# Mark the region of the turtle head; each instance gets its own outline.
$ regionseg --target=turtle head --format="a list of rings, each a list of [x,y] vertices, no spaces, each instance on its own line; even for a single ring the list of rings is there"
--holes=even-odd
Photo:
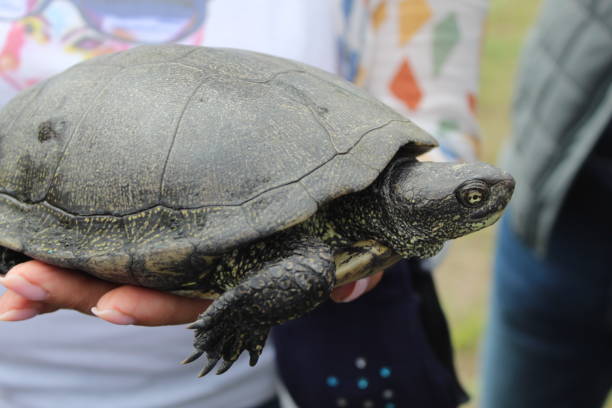
[[[514,180],[509,174],[495,167],[481,162],[460,164],[450,163],[422,162],[406,159],[399,159],[388,168],[379,193],[383,196],[392,232],[399,240],[393,239],[392,245],[397,252],[404,256],[428,257],[434,255],[441,247],[444,241],[462,236],[489,226],[499,219],[510,199],[514,189]]]

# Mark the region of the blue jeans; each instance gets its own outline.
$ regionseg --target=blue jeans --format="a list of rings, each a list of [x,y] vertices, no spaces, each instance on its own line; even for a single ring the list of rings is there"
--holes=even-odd
[[[590,408],[601,407],[612,383],[612,231],[597,211],[588,211],[589,199],[583,205],[571,206],[563,211],[553,232],[547,255],[539,258],[512,230],[507,216],[501,223],[496,258],[491,315],[485,345],[483,379],[483,408]]]

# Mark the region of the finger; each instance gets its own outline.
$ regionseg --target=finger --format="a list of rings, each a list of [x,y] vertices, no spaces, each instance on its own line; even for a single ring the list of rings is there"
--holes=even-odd
[[[101,297],[95,308],[94,313],[101,318],[115,324],[134,324],[152,326],[182,324],[195,321],[200,313],[204,311],[213,301],[208,300],[188,298],[141,287],[129,286],[122,286],[110,291]]]
[[[10,290],[6,290],[0,297],[0,321],[20,321],[29,319],[41,313],[44,307],[44,305],[40,302],[31,301],[16,293]]]
[[[39,309],[44,312],[61,308],[74,309],[84,313],[91,313],[91,309],[105,293],[116,287],[118,285],[97,279],[83,273],[48,265],[38,261],[30,261],[14,266],[1,281],[3,285],[12,291],[33,302],[38,302],[43,306]]]
[[[368,277],[346,284],[334,289],[330,297],[333,301],[343,303],[349,302],[354,300],[373,289],[381,281],[383,274],[383,270]]]

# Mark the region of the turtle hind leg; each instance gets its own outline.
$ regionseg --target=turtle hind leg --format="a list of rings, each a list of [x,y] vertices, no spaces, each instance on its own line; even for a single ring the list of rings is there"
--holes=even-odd
[[[33,259],[21,253],[17,252],[5,247],[0,246],[0,275],[6,274],[12,267],[16,265],[28,261]]]
[[[271,327],[302,315],[313,309],[327,299],[335,283],[335,266],[331,249],[325,244],[318,242],[301,242],[293,248],[288,256],[266,265],[217,299],[190,327],[195,330],[195,343],[196,353],[184,361],[190,362],[205,354],[208,361],[200,375],[205,375],[223,358],[223,362],[217,374],[227,371],[245,349],[250,353],[250,364],[255,365],[261,353]]]

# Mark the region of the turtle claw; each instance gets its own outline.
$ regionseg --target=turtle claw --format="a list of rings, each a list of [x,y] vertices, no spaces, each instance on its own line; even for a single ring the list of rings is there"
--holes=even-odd
[[[221,367],[217,370],[216,374],[218,375],[222,374],[228,370],[233,364],[236,361],[234,360],[224,360],[222,363]]]
[[[249,350],[249,354],[250,358],[249,361],[249,365],[252,367],[256,365],[263,349],[261,348],[257,350]]]
[[[198,359],[198,358],[204,353],[199,351],[194,353],[182,361],[181,364],[188,364]]]
[[[207,354],[207,362],[200,372],[199,371],[198,377],[200,378],[204,376],[210,372],[215,366],[221,357],[218,355],[212,357]]]
[[[192,355],[183,361],[189,363],[199,358],[202,354],[206,354],[208,361],[198,376],[203,376],[210,372],[222,357],[223,363],[217,371],[217,374],[221,374],[228,370],[239,357],[243,351],[248,350],[250,354],[250,366],[255,365],[261,353],[270,328],[266,327],[249,328],[245,322],[241,322],[232,324],[225,322],[225,324],[213,325],[207,325],[203,328],[199,327],[196,328],[196,336],[195,347],[197,351]]]
[[[212,320],[207,316],[202,316],[196,321],[187,326],[187,329],[198,330],[204,329],[206,326],[210,324],[210,320]]]
[[[249,362],[250,366],[254,366],[257,362],[263,350],[270,328],[268,327],[260,327],[253,331],[252,336],[247,344],[246,348],[249,352],[250,358]]]
[[[203,326],[200,320],[197,321],[193,323],[188,326],[187,325],[187,329],[189,329],[194,330],[203,328]]]

